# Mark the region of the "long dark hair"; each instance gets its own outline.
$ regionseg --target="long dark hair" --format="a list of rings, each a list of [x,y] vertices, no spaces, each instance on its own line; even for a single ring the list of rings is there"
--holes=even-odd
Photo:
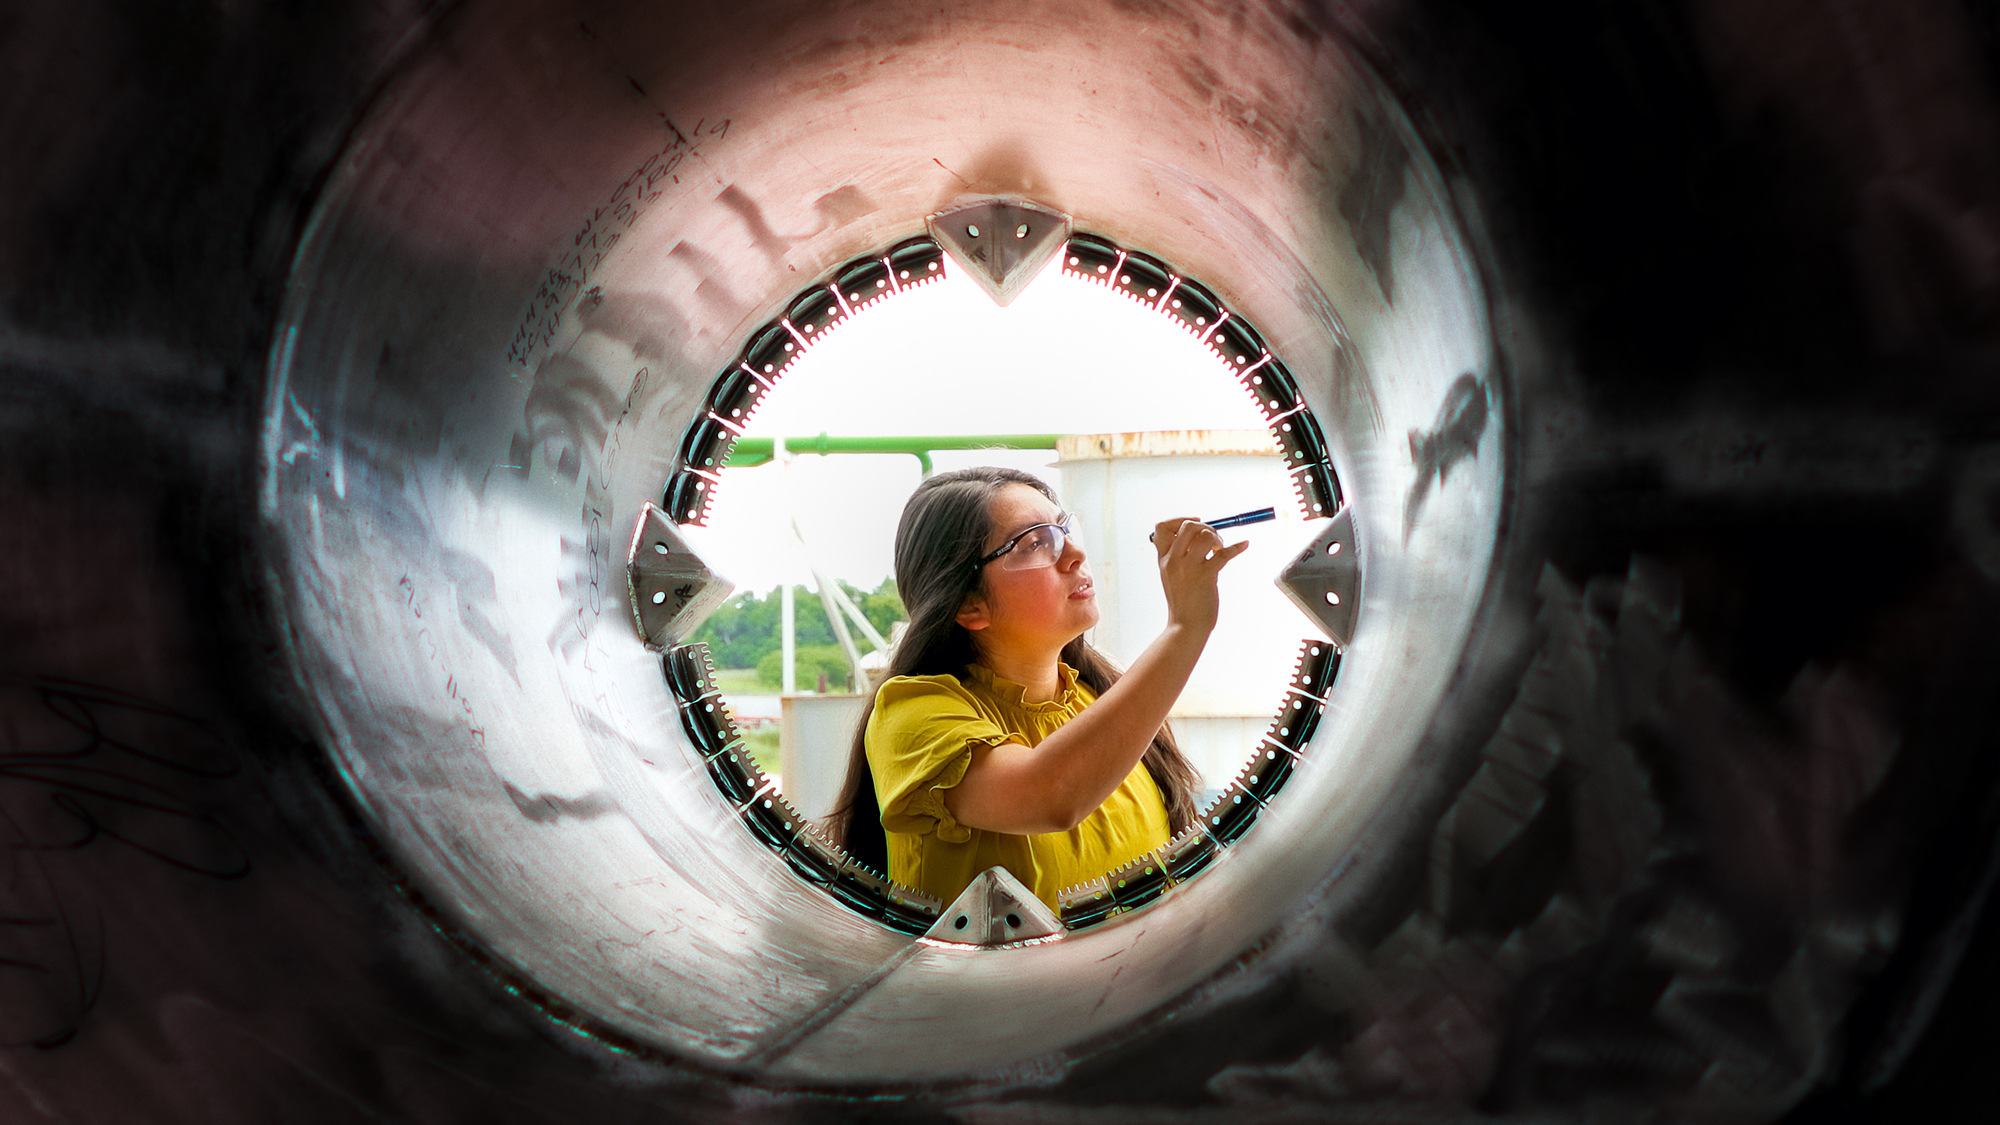
[[[895,544],[896,581],[909,623],[891,655],[887,671],[890,676],[947,674],[963,678],[978,658],[972,637],[955,619],[965,600],[983,581],[977,564],[991,530],[988,509],[995,494],[1009,484],[1025,484],[1059,504],[1052,490],[1036,476],[1007,467],[979,467],[931,476],[911,496],[900,519]],[[888,872],[886,837],[881,824],[879,801],[865,751],[865,732],[876,701],[870,697],[853,738],[848,773],[834,811],[825,821],[831,838],[842,843],[854,860]],[[1142,759],[1163,797],[1173,833],[1182,831],[1196,816],[1197,774],[1181,752],[1169,728],[1163,724]],[[1099,697],[1118,681],[1122,672],[1079,636],[1062,649],[1060,656]]]

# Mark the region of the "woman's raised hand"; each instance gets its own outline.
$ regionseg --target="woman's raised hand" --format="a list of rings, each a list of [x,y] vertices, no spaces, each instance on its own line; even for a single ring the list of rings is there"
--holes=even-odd
[[[1226,547],[1215,530],[1193,518],[1174,518],[1157,523],[1153,538],[1157,551],[1162,584],[1167,604],[1169,626],[1182,626],[1205,639],[1216,625],[1219,603],[1217,580],[1221,568],[1250,546],[1247,541]]]
[[[1217,577],[1221,569],[1248,545],[1225,546],[1213,528],[1193,519],[1171,519],[1157,524],[1154,538],[1168,610],[1168,627],[1135,659],[1122,678],[1067,723],[1031,747],[1017,741],[976,749],[960,783],[943,791],[945,805],[963,825],[1018,835],[1069,831],[1103,804],[1143,757],[1187,683],[1218,619]]]

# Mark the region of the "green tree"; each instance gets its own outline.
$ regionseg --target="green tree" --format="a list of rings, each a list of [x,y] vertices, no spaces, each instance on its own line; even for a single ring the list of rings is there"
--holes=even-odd
[[[781,594],[777,589],[764,596],[746,592],[721,606],[689,640],[706,643],[718,668],[762,668],[763,659],[781,650]],[[886,638],[893,623],[906,616],[892,579],[885,579],[874,591],[865,591],[842,580],[839,585],[865,616]],[[840,652],[817,593],[807,586],[794,587],[796,639],[801,651],[810,646],[830,646]],[[816,681],[817,670],[808,675],[801,660],[798,673],[799,682],[810,685]],[[831,677],[837,684],[847,678],[844,657],[839,662],[840,675]],[[856,642],[865,652],[868,643],[857,635]]]
[[[796,651],[795,670],[797,684],[802,691],[814,690],[820,673],[826,674],[831,690],[852,690],[852,672],[843,650],[837,645],[800,645]],[[782,687],[782,650],[775,649],[758,660],[756,667],[759,679],[765,686],[775,689]]]
[[[892,624],[907,619],[907,614],[897,590],[893,579],[885,579],[874,591],[864,593],[842,581],[841,586],[862,610],[864,615],[886,639]]]

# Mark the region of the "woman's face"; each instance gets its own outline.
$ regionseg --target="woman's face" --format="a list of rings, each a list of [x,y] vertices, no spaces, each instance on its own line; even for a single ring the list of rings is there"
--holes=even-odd
[[[1098,623],[1099,612],[1085,553],[1075,538],[1065,537],[1064,548],[1052,565],[1007,570],[998,559],[982,567],[980,586],[959,616],[961,623],[974,631],[983,650],[999,648],[1029,653],[1065,645]],[[1004,485],[988,503],[989,527],[982,554],[995,551],[1031,526],[1061,522],[1065,513],[1037,490],[1022,483]]]

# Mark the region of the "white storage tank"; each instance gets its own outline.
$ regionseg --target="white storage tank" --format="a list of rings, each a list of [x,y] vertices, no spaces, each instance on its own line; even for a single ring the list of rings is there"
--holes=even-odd
[[[1150,535],[1157,521],[1180,516],[1213,519],[1257,508],[1275,507],[1277,521],[1222,532],[1225,542],[1251,541],[1253,546],[1222,571],[1220,622],[1169,720],[1209,791],[1223,788],[1243,763],[1277,710],[1302,639],[1321,635],[1273,584],[1278,572],[1313,531],[1300,516],[1283,460],[1269,430],[1257,429],[1074,435],[1058,440],[1061,499],[1083,524],[1082,537],[1099,590],[1100,620],[1091,642],[1121,665],[1128,665],[1165,626],[1166,610]]]

